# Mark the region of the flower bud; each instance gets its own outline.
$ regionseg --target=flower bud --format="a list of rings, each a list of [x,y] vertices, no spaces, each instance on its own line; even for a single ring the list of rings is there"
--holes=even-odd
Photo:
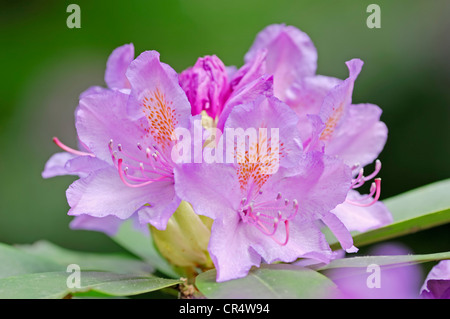
[[[159,230],[152,226],[150,227],[152,236],[155,244],[161,255],[163,256],[173,265],[181,268],[194,270],[199,269],[203,270],[210,269],[214,267],[211,259],[207,250],[211,231],[212,220],[206,217],[197,215],[194,211],[189,203],[182,201],[178,208],[169,220],[165,230]]]
[[[179,77],[179,81],[180,85],[184,90],[191,105],[192,115],[200,114],[204,109],[208,115],[214,119],[219,116],[223,108],[225,102],[228,97],[230,89],[227,73],[225,66],[221,60],[216,55],[211,56],[207,56],[198,59],[194,66],[182,72]]]

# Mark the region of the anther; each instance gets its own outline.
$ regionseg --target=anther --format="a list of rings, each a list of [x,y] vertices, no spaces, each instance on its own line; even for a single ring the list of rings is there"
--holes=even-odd
[[[352,172],[353,171],[360,167],[361,166],[359,162],[354,164],[353,165],[351,168]]]
[[[381,168],[382,164],[381,166],[381,162],[378,158],[375,163],[375,169],[373,173],[366,177],[364,177],[365,182],[366,181],[369,180],[373,178],[380,172]]]

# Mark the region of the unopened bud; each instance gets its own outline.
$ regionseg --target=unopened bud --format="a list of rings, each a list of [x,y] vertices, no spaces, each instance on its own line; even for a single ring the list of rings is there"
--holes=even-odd
[[[227,71],[224,64],[216,55],[211,56],[206,56],[198,59],[194,66],[182,72],[179,77],[179,81],[181,86],[186,93],[188,99],[191,105],[192,115],[200,114],[204,109],[211,118],[215,119],[219,116],[224,106],[225,101],[228,97],[230,88],[229,87]]]
[[[169,220],[166,229],[162,231],[150,226],[152,236],[155,244],[160,253],[172,264],[178,267],[189,269],[198,269],[203,270],[210,269],[214,267],[207,249],[211,232],[212,219],[206,217],[197,215],[189,203],[182,201],[178,208]]]

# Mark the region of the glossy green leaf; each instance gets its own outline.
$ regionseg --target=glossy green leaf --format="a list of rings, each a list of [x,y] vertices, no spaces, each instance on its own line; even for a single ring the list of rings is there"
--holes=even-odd
[[[370,265],[375,264],[379,266],[396,267],[403,266],[420,263],[450,259],[450,252],[444,252],[440,253],[429,254],[407,255],[381,256],[375,256],[353,257],[349,258],[335,259],[325,266],[317,270],[321,271],[339,268],[366,268]]]
[[[69,288],[67,282],[72,273],[62,272],[46,272],[44,273],[35,273],[9,277],[0,279],[0,299],[39,299],[37,298],[54,299],[63,298],[68,295],[80,292],[94,291],[103,295],[114,296],[127,296],[145,293],[165,288],[181,283],[179,280],[167,279],[150,276],[139,276],[119,274],[104,272],[80,272],[80,288]],[[72,283],[69,279],[69,284]]]
[[[282,264],[264,265],[259,268],[253,268],[246,277],[219,283],[216,282],[216,270],[211,270],[203,273],[197,276],[195,284],[199,291],[208,298],[220,299],[222,298],[245,299],[294,299],[323,298],[327,297],[329,293],[335,290],[335,286],[333,282],[321,274],[313,270],[292,265]]]
[[[74,251],[62,248],[49,242],[43,240],[30,245],[24,245],[17,247],[20,249],[34,256],[42,256],[56,263],[66,267],[71,264],[76,264],[80,266],[81,270],[86,271],[107,271],[125,274],[134,274],[147,275],[153,272],[154,269],[148,264],[135,258],[121,254],[117,254],[91,253]]]
[[[179,276],[172,267],[158,252],[154,246],[151,236],[147,236],[141,232],[135,229],[131,220],[123,223],[116,235],[111,238],[121,246],[135,255],[141,258],[156,269],[168,276],[174,278],[178,278]]]
[[[60,271],[65,270],[67,268],[50,260],[40,256],[35,256],[22,251],[14,247],[1,243],[0,244],[0,278],[30,273],[35,273],[53,271]]]
[[[354,232],[353,237],[355,246],[358,247],[390,239],[433,227],[448,223],[450,222],[450,179],[438,182],[409,191],[383,201],[391,212],[393,217],[393,223],[377,229],[361,233]],[[332,249],[340,249],[339,243],[334,239],[329,241]]]

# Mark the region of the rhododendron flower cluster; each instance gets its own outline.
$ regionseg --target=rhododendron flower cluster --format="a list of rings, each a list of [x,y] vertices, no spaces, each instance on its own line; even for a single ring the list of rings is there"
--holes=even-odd
[[[374,104],[353,104],[352,98],[355,82],[364,64],[359,58],[347,61],[349,76],[344,80],[317,74],[317,52],[310,38],[296,27],[272,24],[260,32],[245,57],[243,67],[226,66],[216,55],[202,57],[192,66],[179,73],[161,61],[157,51],[145,51],[135,58],[133,44],[128,44],[114,50],[108,60],[105,75],[106,88],[93,87],[82,93],[74,116],[79,141],[77,149],[69,147],[55,137],[54,142],[64,151],[51,157],[43,173],[44,177],[69,174],[80,176],[67,190],[70,216],[75,216],[71,228],[102,231],[110,235],[116,232],[123,221],[133,219],[136,225],[159,236],[165,231],[173,230],[171,219],[175,211],[181,215],[186,207],[196,214],[211,219],[211,224],[197,221],[203,235],[198,245],[203,262],[197,261],[197,265],[213,264],[217,271],[217,282],[246,276],[251,267],[274,262],[293,262],[302,257],[326,263],[336,257],[325,237],[322,228],[329,227],[346,252],[357,252],[350,231],[363,231],[391,223],[392,216],[380,200],[381,180],[377,177],[382,165],[377,158],[387,139],[387,127],[380,121],[381,109]],[[369,194],[360,194],[356,189],[372,180]],[[367,174],[364,167],[373,163],[375,168]],[[157,243],[179,237],[158,237]],[[166,258],[177,265],[176,255]],[[185,154],[195,153],[193,161]]]

